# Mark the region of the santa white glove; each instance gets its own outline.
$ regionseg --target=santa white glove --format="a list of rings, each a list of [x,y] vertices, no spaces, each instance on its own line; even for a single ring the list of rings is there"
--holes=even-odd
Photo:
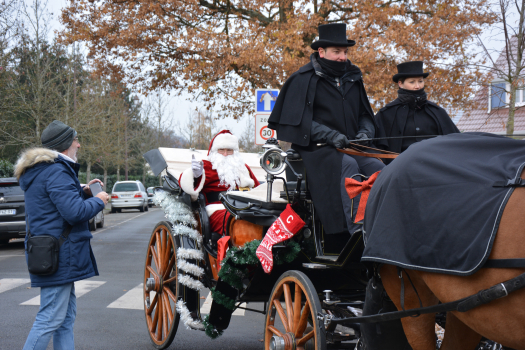
[[[198,178],[198,177],[202,176],[203,170],[203,163],[200,161],[196,160],[194,155],[192,155],[192,169],[194,178]]]

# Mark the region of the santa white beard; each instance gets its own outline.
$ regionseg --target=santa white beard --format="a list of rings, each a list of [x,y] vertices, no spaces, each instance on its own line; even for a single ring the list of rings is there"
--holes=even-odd
[[[244,162],[236,150],[233,155],[224,156],[215,151],[210,153],[208,159],[212,164],[212,169],[217,171],[220,181],[220,185],[228,186],[228,191],[235,190],[237,186],[242,187],[253,187],[254,183],[246,167]]]

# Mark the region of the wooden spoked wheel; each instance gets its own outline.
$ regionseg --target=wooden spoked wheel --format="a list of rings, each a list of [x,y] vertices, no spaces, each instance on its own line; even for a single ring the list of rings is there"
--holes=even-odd
[[[179,287],[177,281],[177,269],[176,254],[177,246],[171,231],[170,225],[166,222],[160,222],[154,229],[149,242],[146,258],[144,277],[144,306],[146,321],[150,338],[156,349],[166,349],[172,342],[176,333],[180,317],[176,310],[176,304],[179,294]]]
[[[324,330],[320,328],[316,316],[321,310],[320,302],[313,284],[305,274],[299,271],[286,271],[279,279],[274,287],[269,300],[267,308],[265,327],[265,339],[264,350],[293,350],[297,349],[312,350],[322,350],[326,349],[326,339]]]

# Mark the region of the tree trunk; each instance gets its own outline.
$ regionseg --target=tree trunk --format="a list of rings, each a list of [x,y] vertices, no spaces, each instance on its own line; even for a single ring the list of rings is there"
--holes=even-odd
[[[117,170],[117,181],[120,181],[120,168],[118,165]]]
[[[506,130],[507,135],[510,135],[514,133],[514,119],[516,107],[515,105],[516,99],[516,88],[515,84],[511,83],[510,86],[510,92],[509,111],[507,123]]]
[[[107,192],[108,192],[107,185],[107,170],[108,169],[104,168],[104,181],[103,179],[104,185],[104,191]]]
[[[146,182],[146,172],[147,170],[146,171],[147,168],[145,163],[143,166],[142,182],[145,186]]]
[[[87,162],[86,177],[86,183],[87,185],[90,181],[91,171],[91,162],[89,161]]]

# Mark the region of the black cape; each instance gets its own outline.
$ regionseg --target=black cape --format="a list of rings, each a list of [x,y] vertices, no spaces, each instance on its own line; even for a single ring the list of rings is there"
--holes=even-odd
[[[525,164],[525,142],[495,135],[478,133],[456,133],[415,143],[382,170],[372,188],[366,207],[364,225],[365,233],[365,247],[362,260],[389,264],[411,269],[458,275],[470,275],[477,271],[489,257],[502,212],[514,188],[508,187],[494,187],[497,181],[506,184],[508,180],[520,176]]]
[[[350,118],[360,118],[355,113],[355,107],[361,105],[375,124],[376,137],[383,137],[381,125],[376,121],[363,85],[362,75],[358,68],[353,68],[356,72],[345,85],[345,91],[342,96],[338,91],[339,98],[333,109],[325,108],[317,111],[318,115],[314,116],[314,99],[323,98],[315,92],[327,88],[324,82],[319,83],[322,78],[315,74],[312,62],[302,67],[289,78],[282,87],[268,122],[269,128],[276,130],[278,139],[282,141],[291,142],[293,148],[301,154],[306,172],[306,177],[315,208],[323,224],[324,232],[329,234],[347,231],[346,222],[343,209],[340,189],[342,154],[330,146],[317,147],[317,145],[310,142],[310,132],[313,119],[345,135],[350,139],[354,139],[357,132],[357,122]],[[323,105],[330,108],[329,101],[318,101],[316,105]],[[345,118],[344,121],[330,123],[331,118]],[[348,112],[353,108],[354,112]],[[353,129],[348,126],[354,125]],[[334,91],[338,90],[333,86]],[[346,102],[341,103],[341,99]]]
[[[384,128],[387,137],[395,137],[404,136],[404,132],[409,112],[408,104],[401,102],[398,98],[384,107],[377,113],[376,117],[381,123]],[[434,120],[438,128],[438,135],[444,135],[460,132],[447,113],[444,109],[433,102],[427,101],[422,110]],[[393,152],[401,153],[402,149],[403,139],[392,139],[387,141],[388,143],[386,149]]]

